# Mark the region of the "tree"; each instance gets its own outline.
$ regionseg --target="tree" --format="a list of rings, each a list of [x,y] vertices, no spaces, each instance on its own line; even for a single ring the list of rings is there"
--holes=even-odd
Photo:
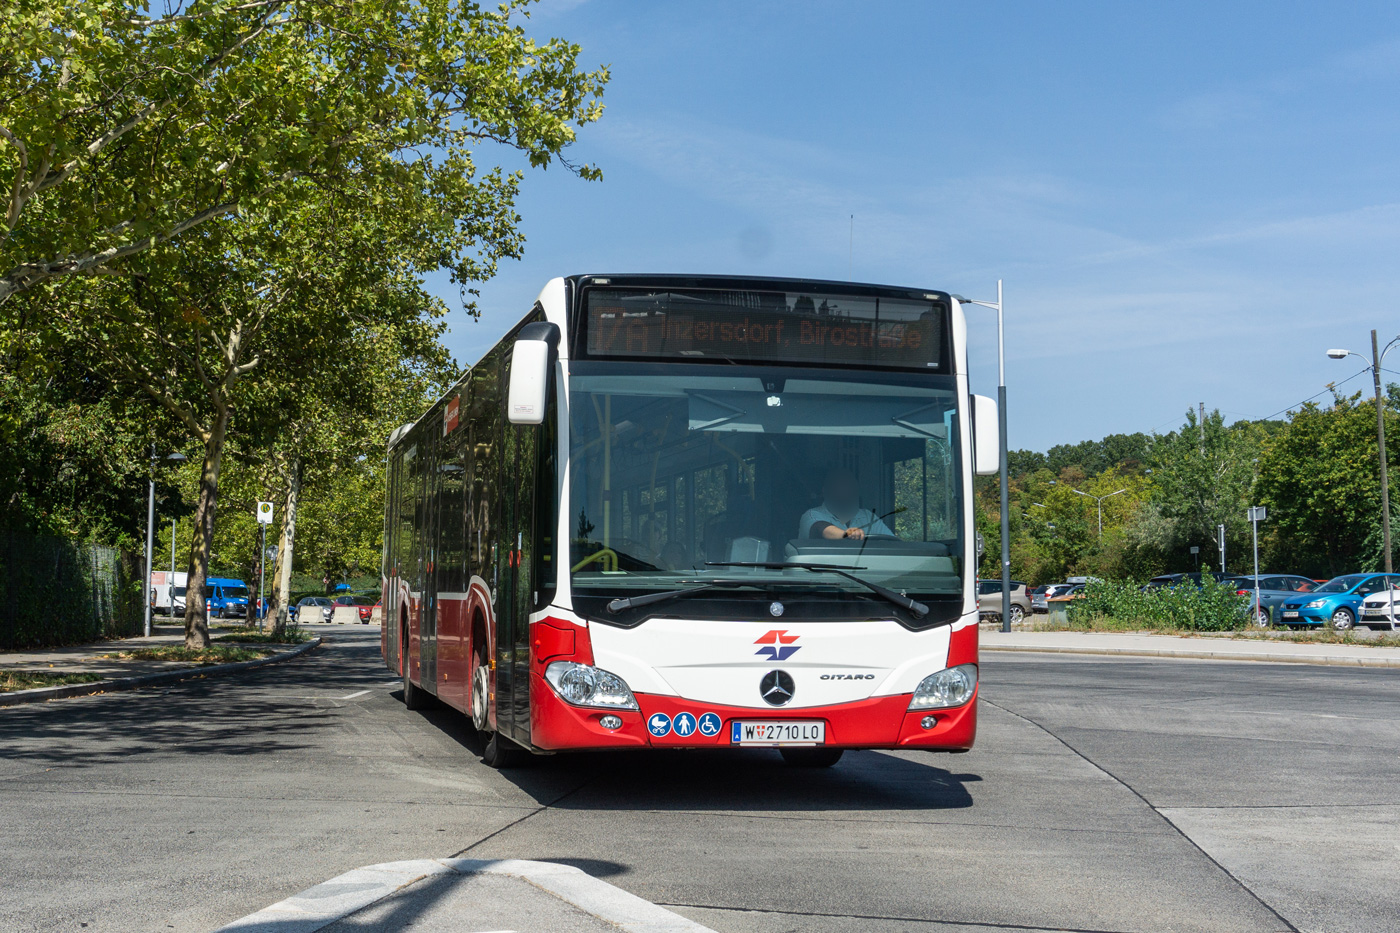
[[[1291,415],[1287,427],[1272,439],[1261,456],[1257,489],[1261,504],[1268,507],[1268,522],[1260,528],[1267,557],[1272,562],[1309,575],[1330,576],[1380,567],[1380,499],[1376,419],[1373,400],[1362,400],[1359,394],[1348,397],[1336,396],[1327,410],[1310,402]],[[1387,416],[1387,439],[1400,424],[1392,411]],[[1393,471],[1397,460],[1389,451]]]
[[[219,477],[235,409],[243,412],[238,430],[264,438],[286,423],[279,409],[265,403],[280,375],[319,366],[365,332],[422,332],[425,320],[442,311],[421,292],[419,276],[445,267],[463,287],[493,273],[500,259],[518,255],[522,242],[513,205],[521,176],[496,170],[476,178],[472,146],[490,140],[518,149],[538,168],[559,162],[576,126],[597,119],[604,72],[578,73],[576,47],[556,40],[538,47],[509,21],[516,4],[492,13],[454,2],[365,2],[347,8],[331,2],[197,3],[159,19],[118,15],[120,4],[81,5],[74,14],[100,38],[75,39],[63,12],[29,10],[18,26],[51,43],[51,56],[5,72],[15,98],[45,100],[51,122],[29,120],[29,141],[13,147],[32,153],[34,138],[51,138],[44,152],[61,150],[58,123],[77,116],[116,123],[122,143],[67,163],[56,175],[19,157],[12,178],[12,219],[3,243],[8,296],[55,278],[19,307],[18,320],[89,348],[113,377],[146,393],[204,447],[187,601],[186,641],[194,647],[208,642],[202,590],[214,539]],[[35,261],[49,226],[65,231],[63,262]],[[65,198],[79,196],[119,207],[96,223],[84,207],[68,219]],[[126,246],[87,249],[79,242],[101,225]],[[70,98],[88,71],[103,72],[80,107]],[[120,257],[119,276],[68,281]],[[93,45],[122,78],[113,84],[91,56]],[[125,186],[148,192],[130,203],[118,195]],[[141,206],[140,223],[116,216]],[[193,167],[196,163],[217,165],[209,179]],[[132,37],[164,36],[163,45],[133,41]],[[584,165],[575,172],[596,179],[597,170]]]
[[[1242,543],[1249,539],[1249,526],[1245,518],[1255,474],[1255,460],[1260,451],[1261,430],[1249,422],[1229,428],[1218,410],[1208,413],[1204,422],[1199,422],[1195,411],[1189,409],[1182,430],[1157,438],[1152,454],[1155,543],[1164,558],[1176,567],[1190,566],[1192,571],[1211,565],[1218,525],[1225,524],[1227,540]],[[1202,550],[1194,562],[1188,551],[1193,544]]]
[[[561,155],[579,126],[598,119],[606,69],[584,73],[577,68],[578,47],[557,39],[537,46],[513,21],[529,0],[510,0],[494,11],[460,0],[167,0],[163,7],[133,0],[6,0],[0,31],[0,199],[0,303],[53,278],[94,272],[225,218],[242,216],[258,224],[284,225],[291,192],[309,180],[326,188],[358,189],[374,204],[395,201],[426,224],[431,217],[444,244],[440,261],[463,287],[491,275],[497,259],[519,251],[512,205],[520,175],[475,173],[473,147],[488,141],[519,150],[534,168],[559,162],[586,178],[601,177],[595,167],[570,165]]]

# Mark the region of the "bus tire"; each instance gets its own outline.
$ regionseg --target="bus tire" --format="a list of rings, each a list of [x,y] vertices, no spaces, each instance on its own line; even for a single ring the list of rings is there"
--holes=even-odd
[[[494,769],[503,769],[517,767],[523,763],[525,754],[524,750],[503,736],[499,732],[492,733],[483,750],[482,759],[483,763]]]
[[[808,748],[786,748],[780,748],[780,753],[787,765],[791,767],[818,768],[830,767],[834,765],[841,759],[844,750],[839,748],[820,747]]]
[[[400,657],[403,679],[403,701],[407,710],[423,710],[431,704],[431,697],[427,691],[413,683],[410,676],[410,664],[407,656],[408,644],[407,630],[406,625],[402,630],[402,637],[400,645]]]
[[[405,662],[405,671],[403,681],[403,702],[408,710],[424,710],[431,704],[431,697],[427,691],[413,683],[408,674],[408,666]]]
[[[483,654],[474,652],[470,680],[470,718],[473,726],[479,733],[486,734],[489,726],[488,712],[489,700],[489,667]]]

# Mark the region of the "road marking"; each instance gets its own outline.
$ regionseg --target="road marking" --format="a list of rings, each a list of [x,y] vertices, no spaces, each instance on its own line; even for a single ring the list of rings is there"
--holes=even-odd
[[[370,690],[364,690],[339,698],[342,700],[347,700],[355,698],[361,696],[365,695],[371,692]]]
[[[384,686],[393,687],[397,687],[402,686],[402,681],[397,679],[396,681],[388,682],[381,685]]]

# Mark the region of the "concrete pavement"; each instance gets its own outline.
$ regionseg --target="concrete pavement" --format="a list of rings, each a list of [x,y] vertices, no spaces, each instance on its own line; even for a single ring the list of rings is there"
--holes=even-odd
[[[559,755],[504,773],[480,765],[478,739],[459,715],[446,710],[407,712],[378,656],[378,629],[328,628],[333,640],[304,659],[237,677],[0,711],[0,878],[0,930],[209,931],[361,867],[400,859],[523,859],[564,864],[721,933],[1049,930],[1120,931],[1391,931],[1400,901],[1390,880],[1400,869],[1392,833],[1400,814],[1392,795],[1400,736],[1400,696],[1393,671],[1351,667],[1237,663],[990,651],[984,657],[978,747],[961,756],[879,752],[849,753],[831,770],[790,769],[773,752]],[[415,916],[408,902],[383,898],[336,929],[404,930]],[[471,927],[467,888],[448,913],[461,930],[547,929],[521,925]]]
[[[219,933],[392,933],[411,927],[417,933],[462,933],[467,930],[515,928],[570,933],[715,933],[704,926],[654,905],[568,865],[520,860],[441,859],[405,861],[371,866],[351,871],[220,929]]]

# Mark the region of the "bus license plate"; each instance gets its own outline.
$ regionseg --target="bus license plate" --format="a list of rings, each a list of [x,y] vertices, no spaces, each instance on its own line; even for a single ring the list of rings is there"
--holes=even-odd
[[[1295,610],[1291,610],[1287,611],[1282,611],[1282,618],[1295,618],[1299,616],[1299,612]]]
[[[820,721],[733,721],[731,731],[731,744],[738,745],[771,746],[798,745],[819,745],[825,743],[825,723]]]

